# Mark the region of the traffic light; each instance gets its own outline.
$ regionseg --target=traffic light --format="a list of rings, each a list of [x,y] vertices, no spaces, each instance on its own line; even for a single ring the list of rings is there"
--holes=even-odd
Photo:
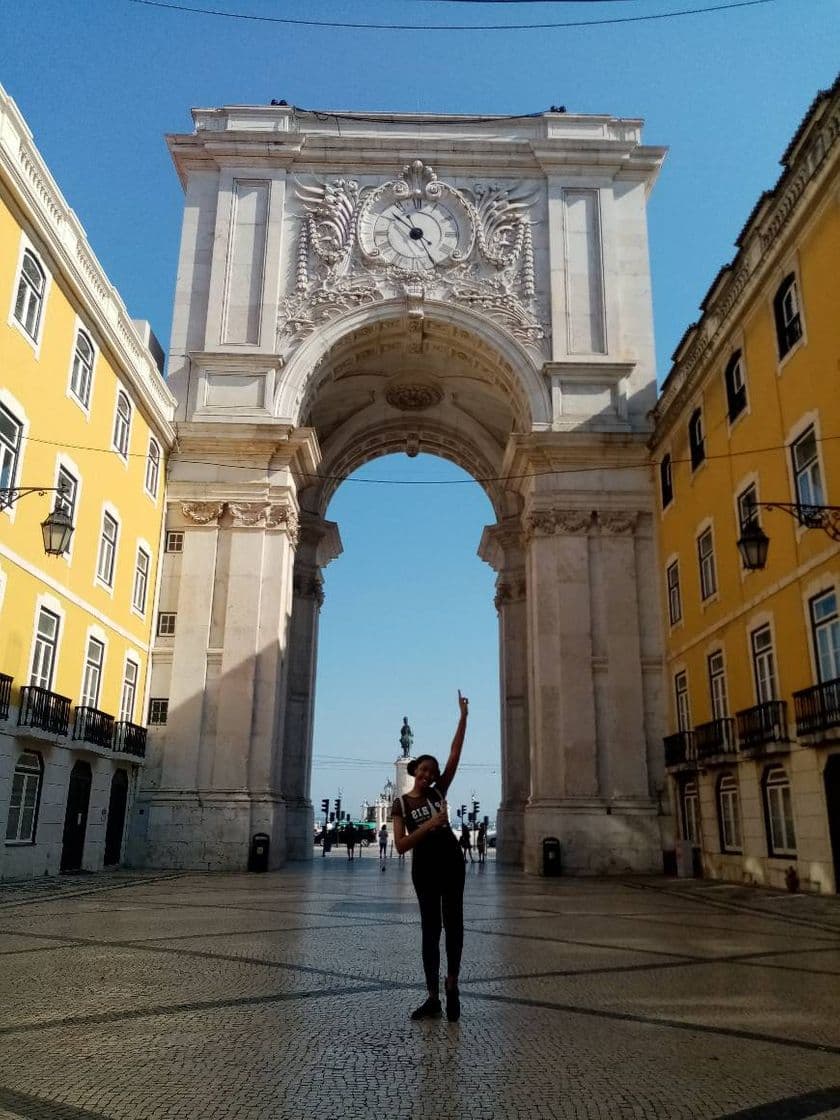
[[[329,816],[329,823],[335,823],[335,813],[330,811]]]
[[[324,798],[321,802],[321,812],[324,814],[325,818],[329,811],[329,798]]]
[[[477,823],[478,819],[478,815],[480,804],[478,800],[473,800],[472,805],[473,811],[472,815],[473,821]]]
[[[466,805],[462,804],[458,811],[458,815],[461,819],[463,824],[466,819]]]
[[[339,820],[341,819],[341,801],[339,797],[335,801],[335,809],[336,819]]]

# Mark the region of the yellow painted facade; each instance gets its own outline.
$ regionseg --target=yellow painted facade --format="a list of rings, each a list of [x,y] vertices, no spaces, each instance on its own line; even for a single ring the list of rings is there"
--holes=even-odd
[[[766,508],[774,503],[840,506],[840,313],[836,299],[840,251],[840,84],[817,98],[783,158],[783,173],[775,188],[762,197],[740,235],[736,259],[720,273],[703,303],[703,316],[682,339],[658,404],[652,449],[659,495],[660,582],[667,641],[668,731],[666,761],[671,778],[681,867],[715,877],[824,891],[837,891],[840,877],[840,665],[840,543],[821,528],[806,526],[793,510]],[[755,515],[770,543],[764,569],[746,570],[737,546],[745,524]]]
[[[11,488],[64,487],[75,527],[68,552],[56,558],[45,554],[40,525],[56,502],[56,493],[24,495],[0,512],[0,681],[0,747],[7,771],[0,773],[0,827],[6,826],[6,844],[0,859],[0,876],[52,873],[59,868],[69,770],[82,759],[93,777],[82,856],[84,867],[101,867],[107,814],[107,779],[119,761],[134,781],[143,756],[136,750],[122,752],[107,723],[78,713],[81,706],[142,728],[164,506],[165,461],[173,440],[172,402],[148,345],[143,324],[134,324],[99,266],[79,224],[49,174],[16,107],[0,87],[0,504]],[[14,790],[14,767],[22,752],[41,760],[36,829],[22,824]],[[34,685],[71,702],[66,733],[43,718],[43,697],[20,690]],[[36,636],[43,616],[49,629],[46,653]]]

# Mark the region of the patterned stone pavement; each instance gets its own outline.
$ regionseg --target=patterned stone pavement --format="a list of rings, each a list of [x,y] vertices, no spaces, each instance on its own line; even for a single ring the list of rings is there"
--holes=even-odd
[[[407,1014],[422,998],[418,922],[408,864],[391,859],[383,875],[372,852],[350,864],[340,852],[272,875],[216,875],[122,872],[3,887],[0,898],[0,1120],[230,1120],[382,1120],[547,1120],[555,1118],[840,1118],[840,901],[670,880],[540,880],[488,866],[468,870],[462,1021],[410,1023]]]

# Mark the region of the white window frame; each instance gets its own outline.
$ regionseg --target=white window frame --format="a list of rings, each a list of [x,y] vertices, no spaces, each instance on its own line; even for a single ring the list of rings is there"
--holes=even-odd
[[[37,751],[22,751],[16,761],[12,776],[9,805],[5,833],[5,844],[10,845],[34,845],[36,837],[41,793],[44,775],[44,765],[42,756]],[[31,809],[31,816],[28,823],[28,828],[23,829],[27,809]],[[37,765],[26,764],[22,761],[29,758],[37,759]],[[14,829],[10,831],[15,810],[17,814]]]
[[[56,494],[53,506],[65,508],[70,515],[72,524],[75,530],[77,525],[82,486],[82,481],[79,469],[74,461],[61,454],[56,458],[55,480]],[[63,554],[64,561],[69,564],[72,560],[75,537],[74,533],[67,548]],[[68,502],[66,494],[61,488],[64,480],[69,480],[72,484],[70,490],[70,501]]]
[[[17,485],[20,472],[20,465],[23,447],[23,436],[24,426],[18,417],[4,402],[0,400],[0,408],[9,419],[10,424],[17,427],[16,437],[10,437],[0,434],[0,485],[5,489],[14,489]]]
[[[807,424],[789,444],[791,469],[793,478],[793,487],[794,501],[801,505],[825,505],[825,493],[821,460],[819,435],[816,423],[812,422]],[[797,447],[809,437],[813,439],[814,447],[813,457],[802,468],[797,464]],[[804,487],[799,485],[801,480],[806,483],[807,490],[803,492]]]
[[[133,408],[130,398],[124,389],[120,388],[117,392],[115,403],[112,439],[112,445],[122,460],[127,464],[130,450],[131,431]],[[120,406],[124,403],[127,411],[122,411]]]
[[[775,340],[777,365],[780,371],[789,359],[806,341],[806,328],[799,272],[798,267],[793,264],[782,270],[782,276],[772,293],[770,300],[770,307]],[[783,283],[791,276],[793,281],[785,295],[794,294],[795,313],[799,318],[799,337],[782,353],[779,344],[779,332],[776,311],[776,300]],[[792,320],[793,316],[787,316],[784,320],[786,327]]]
[[[118,514],[111,505],[103,508],[100,524],[99,545],[97,551],[96,570],[94,584],[106,589],[112,596],[116,580],[117,556],[121,530],[121,522]],[[116,529],[111,547],[110,580],[106,580],[101,574],[103,557],[106,539],[105,535],[106,517],[115,523]]]
[[[689,461],[692,472],[696,472],[706,461],[706,452],[705,441],[706,437],[702,405],[697,405],[690,414],[688,423]],[[700,456],[695,464],[695,447],[701,452]],[[692,432],[699,434],[699,439],[694,440]]]
[[[147,454],[144,484],[144,489],[148,496],[157,502],[162,461],[162,452],[161,445],[154,436],[150,435]]]
[[[148,709],[148,726],[164,726],[168,720],[168,709],[169,697],[150,697]],[[153,715],[159,717],[153,719]],[[162,720],[160,717],[161,713],[163,716]],[[160,706],[155,709],[155,705]]]
[[[770,766],[765,772],[762,778],[762,788],[768,833],[767,839],[769,856],[786,858],[795,857],[797,853],[795,824],[793,811],[791,786],[788,774],[782,766]]]
[[[720,826],[722,852],[741,852],[743,843],[741,821],[739,789],[737,779],[734,774],[722,774],[718,781],[717,788],[718,811]]]
[[[687,733],[691,730],[691,718],[688,673],[686,669],[681,669],[674,673],[673,681],[674,685],[674,696],[677,731]]]
[[[148,597],[152,561],[151,550],[146,542],[140,540],[137,545],[132,593],[132,610],[143,618],[145,616]],[[141,558],[145,559],[145,572],[141,568]]]
[[[171,637],[175,635],[176,627],[177,612],[159,611],[157,617],[156,636],[161,637]]]
[[[15,465],[15,477],[11,484],[14,487],[20,485],[20,481],[23,477],[24,463],[30,426],[29,418],[20,401],[0,385],[0,403],[12,417],[15,423],[20,424],[19,447]],[[0,513],[12,523],[16,520],[17,504],[3,508]]]
[[[705,523],[698,531],[696,537],[696,551],[698,564],[699,584],[701,601],[706,602],[717,596],[718,589],[715,560],[715,548],[713,526],[709,523]],[[703,551],[703,541],[708,541],[708,551]]]
[[[133,723],[137,700],[137,689],[140,673],[139,662],[132,655],[126,655],[124,665],[118,721]],[[134,672],[133,681],[130,678],[130,668]]]
[[[89,420],[90,415],[96,363],[98,356],[98,349],[90,332],[77,317],[76,322],[68,376],[67,395],[82,411]],[[87,371],[87,392],[86,399],[76,392],[75,383],[78,366],[83,366]],[[89,368],[80,357],[79,343],[82,338],[87,342],[91,349],[91,355]]]
[[[41,601],[39,596],[35,614],[28,680],[28,684],[52,692],[57,668],[61,634],[63,627],[63,613],[54,609],[52,602],[48,604]],[[52,637],[41,631],[42,615],[55,620],[55,632]],[[51,650],[47,674],[43,672],[44,653],[47,649]]]
[[[107,648],[104,634],[100,631],[89,630],[86,637],[81,687],[80,692],[80,706],[99,709]]]
[[[682,797],[682,821],[684,832],[684,839],[694,847],[701,847],[701,834],[699,791],[698,783],[694,780],[689,780],[683,785],[681,793]]]
[[[52,281],[51,271],[46,265],[44,256],[34,245],[25,234],[21,233],[17,266],[15,272],[15,280],[12,288],[8,322],[32,348],[37,361],[40,357],[41,346],[44,335],[44,326]],[[44,276],[44,288],[42,293],[36,335],[32,335],[18,318],[16,312],[18,292],[22,278],[23,261],[27,253],[31,254],[38,264]]]
[[[679,565],[679,559],[675,558],[666,565],[666,592],[669,621],[671,628],[682,621],[682,604]],[[675,573],[675,579],[672,583],[671,572]]]
[[[756,700],[756,704],[763,704],[779,699],[779,685],[775,654],[775,643],[772,625],[768,621],[755,626],[749,630],[749,645]],[[770,640],[761,650],[757,649],[757,638],[766,633]],[[768,681],[770,688],[768,694]]]
[[[725,657],[723,649],[719,647],[707,655],[707,665],[712,715],[712,719],[719,720],[726,719],[729,715]]]
[[[833,586],[809,598],[808,609],[817,679],[818,683],[825,683],[840,678],[840,605],[838,601],[837,589]],[[833,600],[833,606],[828,606],[828,613],[821,619],[817,619],[817,608],[822,601],[828,605],[828,599]]]
[[[182,554],[184,542],[184,530],[167,530],[165,538],[165,553]],[[171,547],[175,539],[178,539],[178,547]]]

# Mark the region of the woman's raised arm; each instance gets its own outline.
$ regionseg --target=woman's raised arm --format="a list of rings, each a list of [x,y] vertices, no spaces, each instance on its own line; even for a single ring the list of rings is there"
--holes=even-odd
[[[468,699],[462,696],[459,689],[458,694],[458,701],[460,713],[459,721],[452,742],[449,756],[438,784],[438,788],[445,794],[454,778],[459,762],[464,741],[468,714]]]

